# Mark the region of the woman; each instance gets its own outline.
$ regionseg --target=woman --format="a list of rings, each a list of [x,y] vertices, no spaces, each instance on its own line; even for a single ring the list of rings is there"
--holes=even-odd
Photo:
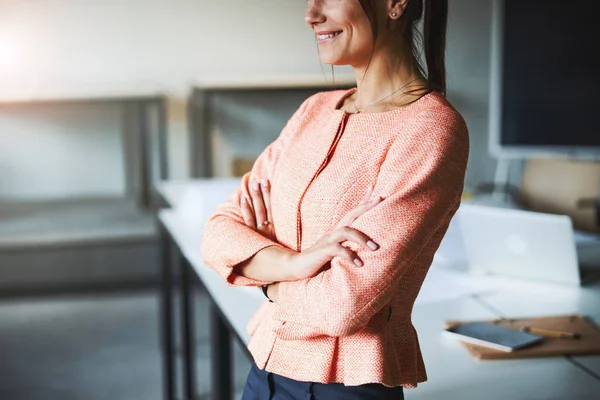
[[[460,202],[469,150],[467,128],[461,116],[445,99],[445,67],[444,61],[447,0],[309,0],[306,21],[316,35],[321,61],[334,65],[351,65],[356,73],[357,88],[322,92],[308,98],[293,115],[278,138],[258,157],[251,171],[243,176],[241,185],[226,202],[220,205],[205,227],[201,251],[204,261],[229,284],[262,287],[267,298],[246,326],[252,338],[248,347],[255,361],[247,380],[243,399],[402,399],[404,387],[411,388],[427,379],[416,333],[411,322],[411,309],[435,253]],[[426,79],[416,59],[415,26],[424,14],[424,46],[428,72]]]

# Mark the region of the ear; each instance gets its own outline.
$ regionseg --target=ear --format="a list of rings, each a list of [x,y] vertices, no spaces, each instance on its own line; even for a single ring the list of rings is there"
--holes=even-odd
[[[393,20],[400,19],[403,15],[408,5],[409,0],[389,0],[388,17]],[[411,0],[414,1],[421,1],[419,0]]]

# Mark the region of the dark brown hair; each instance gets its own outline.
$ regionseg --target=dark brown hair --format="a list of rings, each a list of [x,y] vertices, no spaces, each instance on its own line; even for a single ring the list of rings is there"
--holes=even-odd
[[[410,0],[400,20],[400,32],[412,54],[421,73],[426,76],[431,89],[435,89],[446,95],[446,77],[445,58],[448,5],[448,0]],[[371,23],[374,39],[377,39],[378,24],[373,3],[378,0],[358,0]],[[426,72],[422,64],[418,41],[422,42],[427,68]],[[419,34],[417,27],[423,17],[423,35]]]

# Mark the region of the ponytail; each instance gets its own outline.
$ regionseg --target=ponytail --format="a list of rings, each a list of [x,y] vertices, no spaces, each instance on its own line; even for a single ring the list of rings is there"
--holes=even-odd
[[[448,0],[424,0],[423,48],[424,48],[428,74],[427,78],[431,87],[446,95],[446,71],[445,62],[446,40],[448,9]]]

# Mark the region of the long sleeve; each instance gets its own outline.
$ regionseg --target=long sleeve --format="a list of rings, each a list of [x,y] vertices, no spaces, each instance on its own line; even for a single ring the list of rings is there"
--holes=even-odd
[[[278,299],[273,318],[285,322],[277,334],[284,339],[301,339],[319,335],[344,336],[352,334],[368,323],[370,319],[390,301],[399,283],[411,265],[441,226],[458,208],[463,188],[469,149],[467,128],[460,115],[452,113],[440,114],[425,112],[402,129],[390,147],[379,172],[372,196],[381,195],[385,199],[355,220],[350,226],[364,233],[381,246],[377,251],[367,250],[348,240],[341,244],[356,252],[364,263],[362,268],[338,257],[331,259],[330,267],[313,277],[297,281],[279,283]]]
[[[231,286],[259,286],[270,283],[245,277],[234,272],[233,268],[238,264],[248,259],[264,248],[271,246],[281,246],[280,244],[269,239],[245,225],[240,209],[241,194],[249,195],[248,189],[250,180],[264,178],[271,179],[281,152],[292,138],[294,133],[311,98],[309,96],[292,116],[277,139],[268,146],[259,156],[253,166],[251,171],[243,175],[240,186],[231,195],[228,200],[217,207],[215,212],[207,221],[204,227],[201,245],[201,256],[205,264],[216,272]]]

